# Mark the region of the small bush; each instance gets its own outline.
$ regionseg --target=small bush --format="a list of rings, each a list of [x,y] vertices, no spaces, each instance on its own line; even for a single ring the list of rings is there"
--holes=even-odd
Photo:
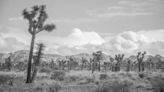
[[[62,88],[61,85],[57,84],[53,84],[55,85],[51,85],[48,87],[48,91],[46,92],[57,92]]]
[[[69,82],[73,82],[72,81],[74,82],[80,79],[79,78],[78,76],[68,76]]]
[[[141,78],[144,78],[145,77],[144,73],[140,73],[137,75]]]
[[[150,79],[152,84],[154,88],[154,92],[164,92],[164,78],[159,77],[155,77],[151,79]]]
[[[50,73],[51,71],[51,69],[49,68],[41,68],[40,71],[42,73]]]
[[[54,71],[51,75],[51,77],[49,78],[56,80],[63,81],[65,76],[65,72],[61,71]]]
[[[125,81],[120,82],[116,80],[112,81],[109,81],[105,82],[101,85],[99,85],[95,92],[132,92],[130,90],[130,86],[133,84],[131,82]]]
[[[104,80],[108,78],[108,75],[106,74],[100,74],[100,78],[98,79],[103,80]]]
[[[14,76],[13,75],[9,75],[3,74],[5,75],[0,75],[0,85],[11,83],[14,79]]]

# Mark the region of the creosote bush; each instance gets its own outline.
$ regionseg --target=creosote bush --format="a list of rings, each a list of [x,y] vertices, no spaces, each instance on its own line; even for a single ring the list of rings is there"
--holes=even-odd
[[[14,75],[9,75],[3,74],[5,75],[0,75],[0,85],[8,84],[8,83],[13,81],[14,77]]]
[[[63,81],[65,76],[65,72],[64,71],[60,71],[59,70],[55,71],[52,73],[50,78],[56,80]]]
[[[102,80],[109,78],[108,77],[108,75],[106,74],[100,74],[100,75],[99,79]]]
[[[138,73],[138,75],[140,78],[144,78],[145,77],[144,73]]]
[[[48,87],[48,92],[57,92],[62,88],[61,85],[57,84],[55,84]]]
[[[41,68],[39,72],[42,73],[47,73],[47,74],[51,72],[52,70],[49,68]]]
[[[107,81],[101,84],[96,88],[95,92],[131,92],[131,87],[132,83],[128,81],[124,80],[126,81],[122,81],[115,80],[111,81]]]

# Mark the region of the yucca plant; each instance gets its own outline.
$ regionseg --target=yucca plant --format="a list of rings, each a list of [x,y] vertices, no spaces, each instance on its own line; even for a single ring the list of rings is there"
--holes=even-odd
[[[31,83],[31,64],[33,55],[33,51],[35,40],[36,34],[41,33],[39,32],[44,31],[51,32],[54,28],[55,30],[55,25],[53,24],[45,24],[45,22],[48,17],[48,16],[45,10],[46,6],[44,5],[38,6],[36,5],[32,7],[31,11],[29,11],[26,9],[24,9],[22,14],[24,18],[24,19],[28,20],[29,26],[28,30],[31,35],[32,35],[31,42],[29,57],[28,62],[27,77],[26,83]]]

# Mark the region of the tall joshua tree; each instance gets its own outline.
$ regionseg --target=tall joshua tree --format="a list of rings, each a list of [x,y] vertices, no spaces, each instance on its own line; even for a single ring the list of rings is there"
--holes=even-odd
[[[102,51],[98,51],[95,53],[93,53],[94,60],[97,61],[93,63],[98,63],[98,70],[100,71],[101,68],[100,61],[102,58]]]
[[[117,54],[119,55],[115,55],[115,60],[117,61],[115,69],[115,71],[120,71],[120,66],[122,61],[124,57],[124,54],[120,55],[122,54]]]
[[[144,69],[143,60],[145,56],[146,52],[144,51],[143,53],[139,52],[138,53],[137,57],[138,65],[139,72],[140,72],[142,68],[142,72]]]
[[[27,77],[26,83],[31,83],[31,63],[33,55],[33,51],[35,40],[36,34],[40,33],[42,31],[46,31],[51,32],[55,27],[55,25],[53,24],[45,24],[45,22],[48,17],[47,12],[46,14],[45,7],[46,9],[45,5],[37,6],[38,5],[34,6],[33,6],[31,10],[29,11],[26,9],[24,9],[22,15],[23,13],[24,19],[28,20],[29,26],[28,30],[31,35],[32,35],[31,42],[29,57],[28,62]]]
[[[86,68],[87,61],[88,62],[86,58],[82,57],[81,64],[82,62],[81,70],[83,70],[83,68]]]

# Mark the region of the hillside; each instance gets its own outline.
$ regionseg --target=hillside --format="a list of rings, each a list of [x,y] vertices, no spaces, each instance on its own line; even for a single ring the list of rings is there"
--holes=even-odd
[[[93,58],[92,54],[84,53],[80,53],[80,54],[68,56],[63,56],[55,54],[44,54],[42,57],[42,62],[47,62],[47,63],[52,61],[52,60],[56,61],[58,58],[58,60],[62,60],[69,59],[69,57],[71,57],[78,62],[80,62],[82,58],[84,58],[88,60],[88,62],[90,58]],[[28,54],[29,54],[28,50],[20,50],[18,51],[17,51],[13,53],[12,53],[11,57],[11,61],[15,63],[18,62],[26,62],[28,59]],[[162,62],[164,61],[164,57],[163,57],[159,55],[154,56],[148,55],[146,55],[144,59],[145,62],[150,62],[150,58],[154,63],[159,61]],[[0,53],[0,62],[3,62],[1,63],[5,62],[5,60],[9,55],[9,53],[5,54],[7,53]],[[110,58],[112,58],[111,56],[104,54],[102,56],[102,63],[105,62],[110,62]],[[137,60],[136,56],[133,55],[125,59],[129,59],[133,62],[137,61]]]

